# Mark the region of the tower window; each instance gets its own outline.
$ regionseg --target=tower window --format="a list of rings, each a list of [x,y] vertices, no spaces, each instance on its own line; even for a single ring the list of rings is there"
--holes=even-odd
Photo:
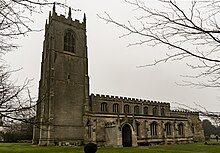
[[[69,29],[70,30],[66,30],[64,36],[64,50],[67,51],[74,53],[75,51],[75,35],[73,31]]]

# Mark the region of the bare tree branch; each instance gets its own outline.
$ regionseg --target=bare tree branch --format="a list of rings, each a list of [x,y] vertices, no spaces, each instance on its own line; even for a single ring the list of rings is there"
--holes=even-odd
[[[125,24],[115,20],[107,13],[103,16],[97,15],[103,20],[107,22],[118,26],[128,31],[120,37],[126,37],[139,36],[139,41],[130,43],[128,46],[139,45],[146,45],[153,46],[164,45],[168,47],[168,50],[165,57],[155,60],[154,63],[149,63],[140,67],[151,66],[170,61],[179,61],[184,59],[188,60],[187,65],[198,74],[189,75],[185,75],[186,78],[191,78],[191,81],[182,82],[188,86],[219,87],[220,83],[219,79],[220,73],[219,69],[220,63],[219,55],[220,45],[220,30],[218,21],[220,6],[220,1],[187,1],[161,0],[157,0],[158,4],[158,8],[151,8],[147,6],[148,1],[134,0],[125,0],[128,4],[133,6],[140,16],[135,17],[135,20],[129,21]],[[201,82],[197,81],[201,78],[206,81]],[[186,6],[182,7],[184,3]],[[164,53],[164,50],[160,51]]]
[[[41,31],[30,27],[30,23],[34,23],[31,17],[32,14],[37,13],[42,13],[44,7],[49,7],[55,4],[47,1],[48,0],[0,0],[0,55],[17,48],[18,46],[19,45],[13,43],[14,39],[21,35],[26,35],[31,32],[37,31]],[[57,5],[61,7],[69,7],[65,5],[66,4],[56,2],[56,4]],[[81,11],[78,9],[71,9],[74,11]]]
[[[29,89],[28,90],[31,80],[25,80],[23,85],[16,85],[15,86],[16,82],[12,82],[10,77],[12,73],[16,72],[14,71],[10,71],[8,67],[8,66],[3,65],[5,66],[0,66],[0,115],[6,119],[15,119],[18,121],[22,121],[29,120],[35,116],[35,108],[36,104],[35,99],[31,97]]]

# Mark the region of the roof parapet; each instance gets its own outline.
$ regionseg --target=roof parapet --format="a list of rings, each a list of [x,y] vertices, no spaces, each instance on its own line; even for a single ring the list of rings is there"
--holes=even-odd
[[[108,101],[118,101],[131,102],[148,103],[154,105],[166,105],[170,106],[170,103],[164,102],[155,101],[143,99],[134,98],[117,96],[110,95],[96,94],[91,94],[92,99],[93,98],[96,98]]]

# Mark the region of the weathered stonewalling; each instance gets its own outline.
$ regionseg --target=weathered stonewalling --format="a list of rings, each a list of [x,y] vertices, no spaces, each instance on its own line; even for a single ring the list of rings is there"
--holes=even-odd
[[[78,20],[72,20],[71,15],[71,8],[67,18],[62,15],[57,15],[54,5],[52,13],[49,14],[49,19],[46,23],[45,28],[45,38],[43,48],[41,68],[41,78],[39,84],[39,96],[36,115],[33,142],[34,144],[45,145],[81,145],[89,142],[93,142],[103,146],[132,146],[156,144],[188,143],[203,140],[204,136],[198,112],[182,112],[170,110],[170,104],[166,103],[136,99],[132,98],[93,94],[89,95],[88,59],[87,54],[86,19],[85,14],[82,23]]]

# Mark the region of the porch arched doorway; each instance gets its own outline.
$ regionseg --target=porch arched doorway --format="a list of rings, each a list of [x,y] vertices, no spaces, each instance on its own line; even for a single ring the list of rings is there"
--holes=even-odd
[[[132,147],[132,132],[130,126],[127,124],[125,124],[122,129],[122,141],[123,147]]]

